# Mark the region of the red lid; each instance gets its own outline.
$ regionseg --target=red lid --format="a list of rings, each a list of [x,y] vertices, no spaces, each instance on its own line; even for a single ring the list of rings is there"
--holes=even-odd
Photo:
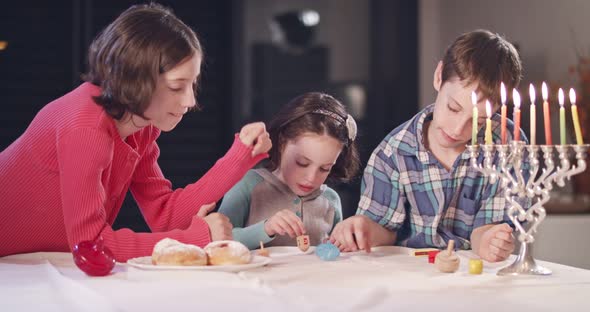
[[[434,250],[436,251],[432,251],[428,252],[428,262],[430,263],[434,263],[435,261],[436,255],[441,251],[439,250]]]

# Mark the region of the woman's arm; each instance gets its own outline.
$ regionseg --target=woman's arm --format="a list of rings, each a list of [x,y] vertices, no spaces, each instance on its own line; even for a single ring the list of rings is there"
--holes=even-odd
[[[82,241],[94,240],[101,235],[106,246],[113,252],[117,261],[125,262],[128,258],[151,255],[154,244],[166,237],[173,238],[186,243],[193,243],[201,246],[210,241],[209,228],[203,219],[196,217],[190,218],[185,228],[159,233],[136,233],[128,229],[113,230],[110,223],[116,217],[119,207],[115,207],[115,201],[107,191],[107,187],[116,188],[119,186],[104,184],[105,173],[110,171],[112,165],[113,151],[113,140],[106,134],[93,129],[77,129],[59,137],[57,149],[57,156],[59,167],[61,194],[64,223],[68,241],[70,248]],[[112,172],[108,180],[119,180],[112,177],[118,172]]]
[[[225,156],[218,160],[212,168],[196,182],[185,187],[172,190],[170,181],[165,179],[157,163],[159,155],[159,148],[154,141],[136,169],[131,186],[131,190],[150,228],[155,232],[165,231],[177,228],[186,228],[202,205],[219,201],[228,190],[240,180],[249,169],[266,156],[265,153],[252,158],[252,148],[245,145],[236,137],[233,144]]]

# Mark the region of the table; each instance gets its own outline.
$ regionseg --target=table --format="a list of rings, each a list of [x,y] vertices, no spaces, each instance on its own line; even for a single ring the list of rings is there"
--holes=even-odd
[[[88,277],[75,266],[69,253],[31,253],[0,258],[0,304],[2,311],[156,311],[162,312],[185,311],[272,311],[276,312],[301,311],[474,311],[501,311],[510,309],[516,311],[590,311],[590,271],[543,261],[538,261],[553,270],[553,275],[546,277],[519,276],[515,277],[500,277],[495,274],[498,269],[507,265],[512,259],[499,263],[484,263],[483,275],[471,275],[467,273],[468,258],[475,256],[469,251],[460,251],[461,266],[458,272],[451,274],[439,273],[426,257],[409,256],[410,249],[399,247],[378,247],[370,255],[363,252],[343,254],[336,262],[324,262],[313,254],[276,258],[267,266],[237,273],[194,271],[145,271],[122,264],[117,264],[112,274],[105,277]]]

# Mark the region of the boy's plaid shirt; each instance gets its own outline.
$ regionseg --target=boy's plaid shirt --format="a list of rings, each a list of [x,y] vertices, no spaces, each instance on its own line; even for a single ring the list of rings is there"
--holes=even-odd
[[[470,236],[473,229],[487,224],[509,221],[506,214],[508,203],[504,196],[504,190],[500,185],[500,179],[492,185],[489,178],[484,176],[471,167],[469,154],[466,150],[457,158],[449,173],[423,144],[423,123],[432,119],[433,105],[429,105],[410,120],[390,132],[372,154],[365,170],[361,187],[361,197],[357,213],[365,215],[386,228],[397,232],[396,244],[416,248],[431,247],[444,248],[450,239],[455,240],[457,248],[470,249]],[[500,114],[492,116],[493,141],[500,145]],[[507,130],[508,142],[512,139],[514,124],[507,119]],[[478,143],[483,144],[485,130],[481,128],[478,134]],[[482,162],[482,152],[477,162]],[[521,129],[521,138],[526,139]],[[497,156],[493,164],[498,162]]]

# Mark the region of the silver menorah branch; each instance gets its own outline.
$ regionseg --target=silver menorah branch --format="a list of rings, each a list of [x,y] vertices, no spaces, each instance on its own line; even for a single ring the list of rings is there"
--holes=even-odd
[[[561,187],[565,186],[565,180],[584,171],[586,167],[586,156],[590,145],[526,145],[520,141],[514,141],[507,145],[468,145],[467,148],[470,154],[471,164],[476,170],[489,177],[492,184],[500,179],[501,187],[505,190],[505,197],[510,206],[507,212],[516,229],[517,238],[520,242],[520,250],[515,261],[510,265],[498,271],[497,275],[550,275],[552,271],[537,264],[532,255],[533,236],[546,214],[544,206],[550,199],[550,193],[554,183]],[[575,155],[576,163],[572,165],[569,153],[571,149]],[[539,160],[540,154],[544,158],[543,169]],[[497,154],[498,158],[498,166],[494,166],[494,158]],[[558,165],[554,160],[555,150],[559,159]],[[483,159],[478,161],[480,152],[483,152]],[[523,159],[529,160],[523,163]]]

